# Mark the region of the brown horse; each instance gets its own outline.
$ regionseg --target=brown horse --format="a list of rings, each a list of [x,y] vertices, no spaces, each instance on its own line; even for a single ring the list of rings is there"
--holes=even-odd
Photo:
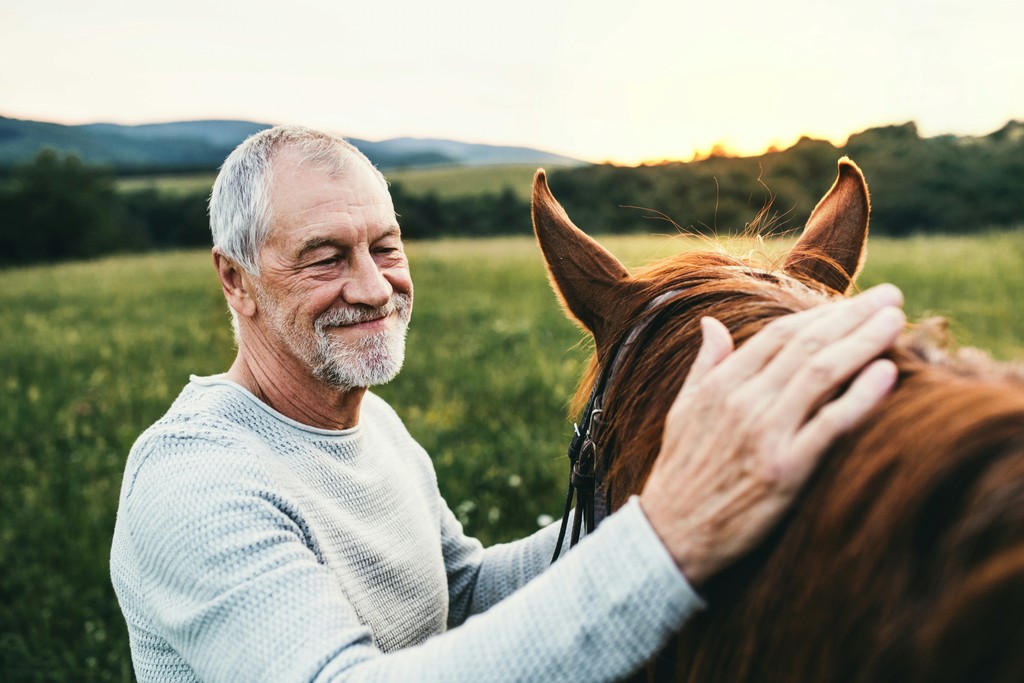
[[[945,349],[937,325],[925,324],[904,334],[891,356],[901,370],[898,386],[868,418],[831,448],[787,517],[758,548],[703,587],[709,607],[681,631],[646,670],[651,679],[700,682],[943,682],[1024,680],[1024,370],[995,363],[978,351]],[[853,163],[843,158],[835,184],[816,207],[798,243],[779,264],[759,265],[717,253],[684,253],[633,275],[612,255],[575,227],[550,192],[542,170],[534,180],[533,222],[555,288],[569,314],[595,335],[596,353],[579,393],[583,398],[614,351],[633,332],[605,394],[599,446],[614,461],[608,475],[614,508],[641,489],[658,453],[664,417],[694,359],[700,340],[699,318],[711,315],[726,324],[739,344],[776,317],[815,306],[846,293],[863,263],[870,201],[862,173]]]

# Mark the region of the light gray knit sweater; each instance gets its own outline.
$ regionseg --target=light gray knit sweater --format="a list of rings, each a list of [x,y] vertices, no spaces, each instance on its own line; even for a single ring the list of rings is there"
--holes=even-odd
[[[338,432],[308,427],[279,414],[239,386],[219,377],[193,378],[165,416],[138,438],[126,466],[111,556],[111,577],[129,629],[136,674],[140,681],[592,681],[615,680],[638,668],[700,604],[634,501],[606,521],[599,530],[533,582],[547,566],[557,532],[553,525],[520,542],[485,549],[466,535],[439,494],[431,462],[387,404],[369,392],[364,400],[359,427]]]

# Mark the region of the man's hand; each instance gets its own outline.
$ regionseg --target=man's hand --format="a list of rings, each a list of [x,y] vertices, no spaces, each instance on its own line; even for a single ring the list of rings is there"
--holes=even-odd
[[[697,586],[752,548],[779,520],[830,444],[842,433],[857,424],[894,386],[898,371],[890,360],[873,360],[893,344],[905,322],[900,291],[891,285],[881,285],[852,298],[774,320],[735,353],[731,336],[722,324],[711,318],[702,319],[703,343],[690,373],[667,415],[661,450],[639,500],[652,525],[691,584]],[[853,377],[853,381],[840,396],[835,393]]]

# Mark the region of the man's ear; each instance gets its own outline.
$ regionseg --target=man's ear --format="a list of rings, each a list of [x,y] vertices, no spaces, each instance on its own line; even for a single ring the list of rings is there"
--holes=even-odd
[[[231,308],[240,316],[250,317],[256,313],[256,302],[253,293],[251,280],[247,272],[232,259],[221,252],[218,247],[213,247],[212,252],[212,257],[225,298]]]

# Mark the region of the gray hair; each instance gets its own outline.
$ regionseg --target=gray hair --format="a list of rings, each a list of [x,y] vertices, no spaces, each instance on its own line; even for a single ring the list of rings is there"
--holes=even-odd
[[[387,182],[364,154],[342,137],[298,126],[277,126],[257,133],[247,138],[227,157],[218,174],[209,201],[210,224],[214,246],[252,275],[259,275],[259,254],[269,235],[271,227],[270,185],[273,179],[273,160],[282,149],[297,151],[300,163],[312,164],[332,175],[341,175],[352,159],[360,159],[372,169],[386,188]]]

